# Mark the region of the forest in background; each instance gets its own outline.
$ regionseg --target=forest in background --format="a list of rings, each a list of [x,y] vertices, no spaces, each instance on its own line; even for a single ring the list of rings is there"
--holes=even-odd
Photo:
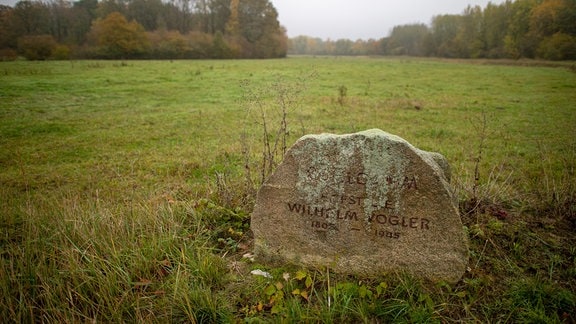
[[[279,23],[277,11],[268,0],[114,0],[81,0],[76,2],[64,0],[48,0],[44,1],[19,1],[14,7],[0,6],[0,59],[15,59],[19,54],[31,60],[79,58],[128,59],[136,58],[149,59],[251,58],[271,58],[287,56],[287,38],[285,30]]]
[[[381,39],[359,40],[354,41],[346,39],[326,40],[305,36],[301,36],[290,39],[289,54],[326,55],[396,55],[425,56],[451,58],[534,58],[550,60],[576,60],[576,0],[508,0],[499,5],[490,3],[484,8],[468,6],[460,15],[440,15],[433,17],[430,25],[420,23],[395,26],[387,37]]]
[[[322,39],[309,36],[299,36],[288,39],[285,28],[278,22],[278,12],[268,0],[86,0],[75,1],[61,0],[19,1],[14,7],[0,6],[0,60],[16,59],[19,55],[31,60],[81,58],[90,59],[132,59],[271,58],[284,57],[288,54],[301,55],[400,55],[454,58],[530,58],[552,60],[576,60],[576,0],[508,0],[499,5],[490,3],[484,8],[468,6],[460,15],[440,15],[433,17],[430,24],[410,24],[393,27],[388,36],[377,40]]]

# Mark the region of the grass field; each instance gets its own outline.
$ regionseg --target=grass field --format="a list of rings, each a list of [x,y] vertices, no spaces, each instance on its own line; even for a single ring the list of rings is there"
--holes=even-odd
[[[410,59],[302,57],[267,61],[135,61],[0,62],[0,318],[18,322],[296,322],[575,322],[576,306],[576,75],[570,65],[549,67],[531,63]],[[376,127],[404,138],[417,147],[445,154],[452,167],[452,185],[460,200],[462,218],[470,237],[470,264],[464,278],[456,285],[424,282],[403,274],[384,274],[377,278],[342,277],[325,269],[302,269],[293,265],[274,269],[242,258],[250,249],[249,214],[262,169],[263,132],[273,141],[285,120],[288,145],[304,134],[328,132],[344,134]],[[271,272],[274,280],[251,275],[253,268]]]

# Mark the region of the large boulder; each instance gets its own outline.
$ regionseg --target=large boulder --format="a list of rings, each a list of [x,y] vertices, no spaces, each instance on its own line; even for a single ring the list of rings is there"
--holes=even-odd
[[[417,149],[402,138],[376,129],[344,135],[325,134],[304,136],[289,149],[280,165],[259,190],[250,226],[254,234],[256,256],[266,262],[290,262],[312,267],[328,267],[337,272],[367,276],[399,271],[437,281],[457,282],[464,273],[468,260],[467,238],[449,184],[449,165],[442,155]]]

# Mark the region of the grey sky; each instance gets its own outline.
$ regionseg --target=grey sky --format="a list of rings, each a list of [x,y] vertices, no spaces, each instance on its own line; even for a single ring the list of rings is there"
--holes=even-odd
[[[414,23],[422,23],[429,24],[433,16],[441,14],[460,14],[468,5],[486,7],[487,3],[499,4],[504,2],[504,0],[390,0],[270,0],[278,10],[280,23],[287,28],[289,37],[302,35],[333,39],[346,38],[351,40],[372,38],[377,39],[388,36],[393,26]]]
[[[0,5],[5,5],[12,6],[17,2],[19,1],[17,0],[0,0]]]

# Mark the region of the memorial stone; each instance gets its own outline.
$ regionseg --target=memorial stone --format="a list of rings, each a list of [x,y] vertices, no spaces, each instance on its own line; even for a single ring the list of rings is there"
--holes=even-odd
[[[402,138],[376,129],[344,135],[321,134],[304,136],[289,149],[282,162],[259,190],[251,222],[255,240],[255,256],[265,262],[290,262],[312,267],[328,267],[336,272],[368,276],[400,271],[436,281],[457,282],[466,270],[468,258],[467,240],[448,181],[450,177],[448,164],[442,155],[417,149]]]

